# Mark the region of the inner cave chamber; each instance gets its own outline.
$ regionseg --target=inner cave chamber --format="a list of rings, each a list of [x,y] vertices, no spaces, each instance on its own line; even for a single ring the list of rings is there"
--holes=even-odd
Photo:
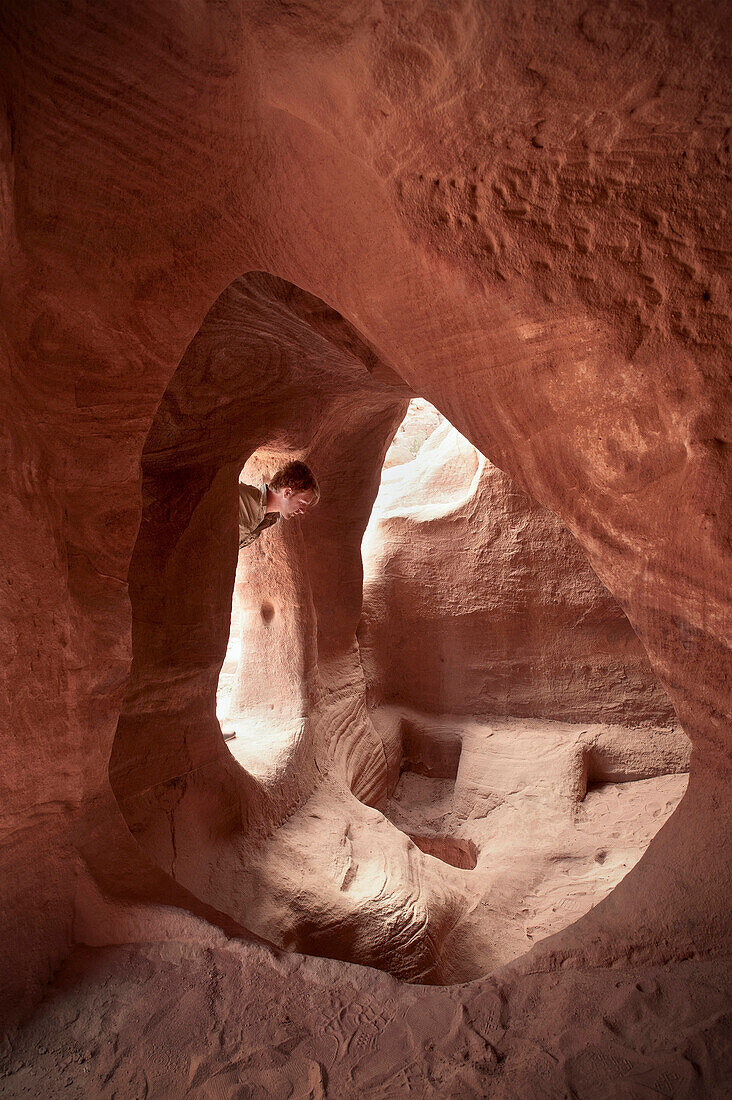
[[[411,391],[340,314],[316,297],[276,277],[253,272],[234,281],[213,306],[175,373],[156,414],[143,455],[143,517],[129,575],[133,617],[133,672],[110,761],[111,783],[135,838],[163,869],[194,894],[276,946],[372,965],[409,981],[450,984],[486,974],[585,913],[624,876],[677,804],[686,785],[690,746],[628,620],[595,576],[571,535],[424,401],[409,401]],[[321,483],[321,502],[307,518],[277,524],[236,555],[236,480],[259,484],[292,456],[308,461]],[[222,725],[236,736],[224,750],[214,704],[224,648],[228,699]]]

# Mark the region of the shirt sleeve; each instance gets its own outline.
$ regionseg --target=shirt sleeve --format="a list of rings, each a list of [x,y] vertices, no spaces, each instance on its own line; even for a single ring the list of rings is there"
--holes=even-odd
[[[239,483],[238,487],[239,497],[239,523],[240,537],[251,534],[264,518],[265,510],[262,501],[262,493],[260,488],[243,483]]]

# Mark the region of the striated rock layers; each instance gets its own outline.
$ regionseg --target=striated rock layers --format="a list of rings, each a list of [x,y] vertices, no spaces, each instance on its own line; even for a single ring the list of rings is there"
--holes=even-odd
[[[730,543],[729,316],[725,187],[730,163],[723,74],[728,10],[702,0],[669,9],[614,2],[541,8],[504,3],[372,5],[262,3],[83,5],[13,0],[4,5],[0,147],[2,454],[2,707],[0,965],[4,1017],[27,1014],[72,946],[186,939],[205,920],[247,941],[276,929],[282,945],[357,960],[421,981],[455,980],[464,870],[423,852],[381,813],[401,751],[395,726],[370,720],[355,634],[361,612],[360,548],[387,446],[413,393],[430,400],[480,452],[565,523],[634,629],[693,746],[688,792],[639,862],[603,902],[508,969],[520,1002],[596,1003],[600,984],[585,967],[635,967],[627,996],[612,993],[611,1029],[593,1012],[577,1020],[585,1066],[563,1074],[565,1016],[548,1012],[524,1065],[547,1074],[555,1094],[623,1081],[692,1095],[719,1078],[722,1047],[718,991],[695,958],[729,950]],[[239,761],[225,749],[215,718],[216,681],[226,648],[236,563],[235,477],[256,448],[265,456],[302,455],[315,466],[325,491],[321,507],[256,550],[276,566],[258,604],[262,627],[284,647],[264,694],[249,700],[260,731],[271,706],[281,753]],[[477,1096],[513,1049],[510,1014],[487,1007],[496,990],[485,982],[482,1016],[458,988],[452,1015],[421,989],[409,994],[415,1068],[371,1090],[399,1096],[419,1081]],[[346,1004],[379,1019],[370,979],[354,968],[334,988],[330,1016],[344,1031],[337,1049],[369,1046]],[[470,1084],[420,1056],[437,1032],[475,1071]],[[307,1057],[298,1088],[322,1095],[328,1058]],[[664,1053],[647,1082],[629,1047],[657,1043]],[[660,1022],[660,1014],[694,1035],[680,1053]],[[207,959],[215,989],[215,949],[204,935],[188,956]],[[78,985],[99,956],[75,952],[82,969],[60,980]],[[19,1037],[10,1069],[20,1090],[27,1067]],[[254,965],[270,949],[243,942],[240,955]],[[144,974],[170,965],[170,952],[155,950]],[[341,1094],[367,1087],[356,1073]],[[653,988],[636,974],[653,966]]]
[[[644,722],[667,726],[674,718],[670,702],[655,680],[643,649],[622,611],[597,579],[577,545],[557,518],[531,501],[509,477],[486,461],[448,422],[429,436],[413,461],[386,470],[364,540],[364,607],[358,637],[373,703],[387,701],[438,714],[491,715],[503,714],[637,725]]]

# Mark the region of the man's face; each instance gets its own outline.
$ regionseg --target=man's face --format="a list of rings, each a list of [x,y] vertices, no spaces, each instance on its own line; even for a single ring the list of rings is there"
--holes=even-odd
[[[312,490],[300,491],[296,491],[287,486],[282,490],[283,504],[281,512],[283,518],[304,514],[313,504],[314,494]]]

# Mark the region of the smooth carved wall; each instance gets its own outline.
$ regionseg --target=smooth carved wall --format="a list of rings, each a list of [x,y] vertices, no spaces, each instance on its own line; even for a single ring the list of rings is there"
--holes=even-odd
[[[578,545],[555,516],[535,504],[507,475],[490,464],[446,421],[424,443],[415,460],[386,469],[364,541],[364,607],[358,637],[372,702],[394,702],[437,714],[488,715],[503,714],[669,728],[675,717],[670,702],[654,678],[646,656],[625,615],[594,575]]]
[[[276,820],[278,801],[233,772],[218,742],[212,707],[235,559],[235,522],[225,514],[240,464],[257,441],[300,449],[304,437],[272,438],[272,408],[234,454],[216,446],[198,406],[168,457],[150,432],[166,388],[213,303],[243,271],[267,271],[309,292],[342,314],[380,362],[439,408],[480,451],[565,522],[628,617],[694,746],[689,792],[631,875],[586,918],[534,951],[551,960],[674,959],[723,948],[728,930],[729,866],[729,304],[724,280],[728,250],[724,197],[729,158],[720,44],[727,38],[725,6],[697,3],[648,15],[622,3],[540,10],[507,4],[411,5],[397,12],[325,4],[301,9],[270,3],[182,9],[154,3],[92,11],[26,0],[3,6],[2,222],[3,580],[2,973],[8,1011],[30,1006],[86,921],[84,882],[92,875],[109,896],[184,904],[226,924],[234,907],[222,886],[250,807]],[[166,777],[183,760],[201,778],[168,809],[188,835],[178,855],[139,786]],[[372,470],[400,413],[381,392],[368,423],[384,423],[365,470]],[[176,626],[175,677],[155,673]],[[330,581],[325,562],[312,573],[313,601]],[[191,561],[199,562],[202,589],[185,590]],[[329,444],[313,419],[313,453]],[[203,838],[209,867],[188,856]],[[211,826],[211,787],[221,795]],[[134,840],[119,804],[145,841]],[[367,521],[367,491],[355,512]],[[174,416],[187,412],[184,386]]]

